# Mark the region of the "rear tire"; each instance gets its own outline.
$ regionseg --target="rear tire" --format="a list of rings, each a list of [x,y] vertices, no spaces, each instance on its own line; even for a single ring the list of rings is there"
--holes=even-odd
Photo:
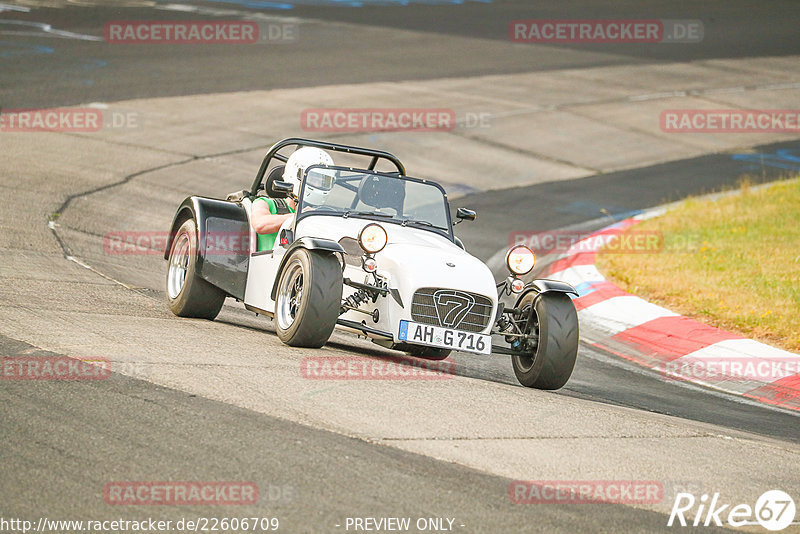
[[[343,280],[341,264],[333,253],[302,249],[298,249],[288,259],[280,275],[277,291],[275,309],[275,324],[278,337],[289,346],[316,348],[322,347],[328,340],[334,329],[341,310]]]
[[[181,317],[202,318],[212,320],[218,315],[226,297],[225,293],[196,274],[197,247],[197,227],[194,219],[187,219],[179,228],[173,240],[169,255],[166,288],[169,309],[176,315]]]
[[[534,306],[532,324],[526,326],[525,332],[538,332],[538,342],[528,355],[512,355],[512,363],[515,374],[522,385],[543,390],[557,390],[564,386],[570,378],[576,361],[579,337],[579,330],[577,312],[571,300],[566,294],[553,292],[540,294],[530,292],[523,296],[515,307],[524,310]]]

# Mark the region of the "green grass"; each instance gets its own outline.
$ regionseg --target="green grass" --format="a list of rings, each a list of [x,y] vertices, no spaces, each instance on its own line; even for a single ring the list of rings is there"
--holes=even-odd
[[[800,179],[794,179],[756,190],[743,183],[739,194],[712,200],[689,199],[664,215],[635,225],[631,232],[654,231],[663,233],[664,247],[660,252],[631,254],[603,252],[598,257],[598,269],[625,290],[680,313],[733,332],[794,351],[800,350]]]

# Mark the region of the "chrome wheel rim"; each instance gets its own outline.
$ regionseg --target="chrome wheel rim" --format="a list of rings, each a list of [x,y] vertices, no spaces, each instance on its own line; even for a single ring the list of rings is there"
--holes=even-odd
[[[279,327],[283,330],[289,329],[293,324],[302,301],[303,295],[303,289],[304,273],[302,263],[296,258],[289,263],[286,267],[285,272],[281,279],[281,284],[278,290],[276,308],[276,314]]]
[[[172,249],[169,266],[167,280],[167,289],[169,298],[174,300],[179,296],[184,286],[189,263],[191,247],[188,234],[184,232],[177,237]]]

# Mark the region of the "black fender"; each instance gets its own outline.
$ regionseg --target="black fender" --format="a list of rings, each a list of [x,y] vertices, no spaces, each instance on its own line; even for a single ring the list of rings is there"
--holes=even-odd
[[[331,253],[338,253],[345,254],[344,248],[336,241],[326,239],[309,237],[300,237],[289,246],[283,256],[279,265],[271,293],[271,300],[275,300],[279,280],[284,267],[288,259],[295,250],[300,249],[314,250]]]
[[[555,292],[568,294],[572,294],[578,297],[578,292],[571,284],[561,281],[546,279],[536,279],[526,284],[515,303],[515,308],[519,309],[520,304],[525,297],[531,293],[535,293],[539,295],[551,292]],[[533,316],[533,306],[530,311],[529,318]],[[534,303],[537,301],[535,297]]]
[[[528,283],[527,283],[517,300],[517,304],[528,294],[532,292],[539,294],[551,292],[556,292],[570,294],[578,296],[578,292],[571,284],[561,281],[546,279],[536,279]]]
[[[232,297],[243,300],[245,292],[249,260],[249,250],[250,226],[246,211],[242,206],[234,202],[202,197],[193,196],[185,199],[176,212],[171,227],[164,256],[167,260],[174,237],[181,225],[189,218],[193,218],[197,224],[199,245],[195,260],[196,272],[200,277],[219,288]]]
[[[527,284],[526,287],[539,293],[556,292],[578,295],[577,290],[570,284],[562,281],[547,279],[535,279]]]

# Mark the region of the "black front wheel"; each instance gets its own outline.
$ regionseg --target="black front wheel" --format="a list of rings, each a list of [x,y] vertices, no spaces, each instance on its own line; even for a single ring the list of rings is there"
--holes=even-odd
[[[529,317],[525,324],[523,331],[529,334],[534,334],[537,338],[528,341],[526,354],[512,355],[512,363],[515,374],[522,385],[543,390],[557,390],[564,386],[570,378],[576,361],[579,337],[577,312],[570,298],[564,293],[550,292],[541,294],[530,292],[521,297],[515,308],[523,311],[522,317]],[[533,313],[529,314],[532,307]]]
[[[333,331],[340,313],[343,285],[342,269],[338,259],[331,253],[312,250],[298,249],[289,258],[280,275],[276,297],[275,318],[277,335],[283,342],[291,346],[318,348],[326,343]]]

